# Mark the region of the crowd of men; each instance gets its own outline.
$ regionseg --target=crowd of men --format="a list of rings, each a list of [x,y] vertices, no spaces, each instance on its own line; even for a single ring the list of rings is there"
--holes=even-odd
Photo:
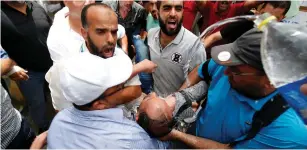
[[[237,2],[227,1],[159,1],[155,0],[143,1],[124,0],[116,1],[96,1],[91,0],[77,1],[19,1],[1,1],[1,85],[1,148],[42,148],[47,145],[48,149],[87,149],[91,148],[110,149],[108,148],[124,149],[211,148],[221,149],[232,148],[285,148],[289,149],[300,148],[307,148],[307,127],[294,110],[289,107],[272,84],[264,71],[260,53],[262,32],[255,28],[252,20],[245,20],[217,28],[208,37],[200,38],[197,35],[216,22],[239,15],[271,13],[280,21],[284,19],[291,5],[291,1],[241,1]],[[39,132],[35,132],[28,119],[13,107],[4,78],[9,78],[16,82],[25,99],[29,114]],[[49,93],[56,115],[51,121],[46,118],[46,108]],[[302,85],[301,92],[307,94],[307,85]]]

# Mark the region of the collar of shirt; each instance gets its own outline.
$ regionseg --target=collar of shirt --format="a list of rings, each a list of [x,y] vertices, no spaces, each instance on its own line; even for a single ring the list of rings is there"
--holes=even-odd
[[[182,40],[184,35],[185,29],[182,25],[181,28],[179,32],[173,41],[167,45],[173,44],[177,44],[176,45],[180,43]],[[156,42],[160,43],[160,35],[161,29],[157,30],[159,31],[154,35],[154,37],[156,41]]]
[[[101,110],[84,111],[76,109],[75,107],[71,107],[70,109],[72,113],[79,117],[90,117],[95,116],[106,118],[112,120],[118,120],[123,118],[124,117],[123,110],[120,108],[112,108]]]
[[[245,96],[239,93],[235,90],[231,88],[230,91],[233,97],[234,98],[242,102],[246,102],[249,105],[255,110],[258,111],[262,108],[264,104],[270,100],[276,95],[278,94],[277,90],[272,93],[269,95],[263,98],[255,100],[253,99],[248,98]]]
[[[215,13],[216,14],[220,16],[225,16],[229,13],[230,9],[232,6],[232,4],[229,4],[229,6],[227,10],[221,13],[218,12],[218,9],[220,1],[216,1],[214,5],[213,11],[214,9]]]

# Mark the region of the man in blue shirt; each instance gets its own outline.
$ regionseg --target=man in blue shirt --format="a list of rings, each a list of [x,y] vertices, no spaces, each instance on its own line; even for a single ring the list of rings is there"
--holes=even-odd
[[[122,89],[125,83],[131,75],[133,67],[130,59],[126,54],[118,55],[106,59],[102,59],[98,56],[87,53],[82,53],[65,60],[61,65],[61,70],[59,74],[60,78],[60,84],[64,98],[73,104],[73,107],[68,108],[61,111],[54,118],[48,132],[47,143],[48,149],[123,149],[150,149],[167,148],[168,144],[151,138],[136,122],[128,119],[121,108],[112,108],[106,99],[111,99],[113,94]]]
[[[229,143],[242,140],[244,139],[250,129],[254,114],[258,111],[269,101],[273,99],[278,93],[274,87],[270,83],[268,78],[265,73],[261,62],[260,49],[260,44],[262,33],[256,29],[252,29],[244,34],[233,43],[228,44],[215,47],[212,50],[212,56],[213,60],[210,60],[209,64],[204,63],[194,69],[189,76],[190,85],[195,84],[201,80],[208,78],[206,71],[212,79],[208,91],[208,97],[206,105],[201,111],[198,119],[196,123],[196,136],[190,135],[173,129],[168,136],[162,139],[176,139],[194,148],[256,148],[256,149],[265,148],[269,149],[274,148],[285,148],[289,149],[300,148],[307,148],[307,128],[292,108],[288,109],[269,125],[261,129],[254,138],[240,142],[234,146],[230,147]],[[187,83],[182,86],[185,87]]]

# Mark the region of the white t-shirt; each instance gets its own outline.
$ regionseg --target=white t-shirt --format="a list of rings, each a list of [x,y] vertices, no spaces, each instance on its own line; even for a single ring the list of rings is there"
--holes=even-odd
[[[69,107],[73,105],[65,99],[61,91],[59,84],[59,76],[58,76],[61,71],[61,60],[81,53],[81,46],[83,45],[84,52],[89,52],[85,45],[85,41],[82,36],[70,28],[67,16],[69,9],[65,7],[55,14],[53,25],[51,26],[47,40],[47,44],[49,52],[54,64],[49,70],[45,76],[46,80],[49,84],[49,88],[51,92],[52,101],[53,105],[56,110],[60,110]],[[133,77],[125,86],[132,86],[141,85],[140,81],[138,76]],[[123,26],[119,25],[117,35],[121,39],[125,34],[125,30]],[[115,55],[121,54],[126,55],[121,49],[117,48],[115,50]]]

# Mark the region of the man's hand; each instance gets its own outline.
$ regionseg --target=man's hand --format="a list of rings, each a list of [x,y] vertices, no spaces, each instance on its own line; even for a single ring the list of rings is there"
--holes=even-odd
[[[21,68],[19,69],[22,69],[10,75],[9,78],[15,81],[17,81],[28,80],[29,78],[28,74],[27,76],[27,71]]]
[[[42,149],[47,143],[47,137],[48,131],[46,131],[42,133],[35,138],[31,145],[30,149]]]
[[[157,65],[151,61],[147,59],[144,60],[140,62],[142,64],[143,72],[149,73],[153,73],[157,67]]]

